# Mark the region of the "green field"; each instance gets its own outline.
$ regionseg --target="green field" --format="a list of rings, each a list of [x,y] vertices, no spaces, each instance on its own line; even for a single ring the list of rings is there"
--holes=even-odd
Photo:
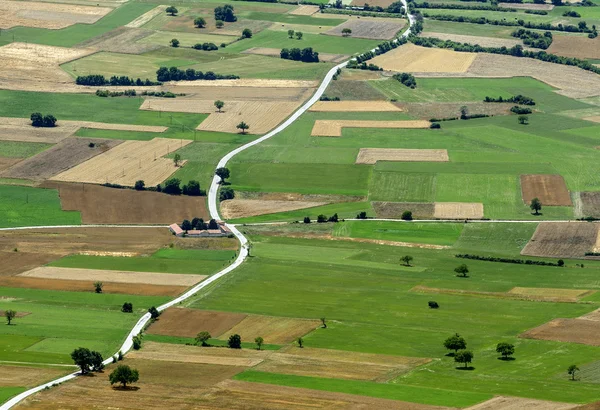
[[[0,141],[0,157],[19,158],[27,158],[35,155],[43,151],[52,146],[52,144],[40,143],[31,143],[16,141]]]
[[[62,211],[57,190],[36,188],[23,186],[0,185],[0,228],[8,227],[29,226],[60,225],[77,225],[81,224],[81,217],[79,212],[73,211]]]
[[[371,222],[357,221],[349,221],[344,223],[339,223],[335,225],[334,236],[371,239],[422,243],[440,245],[453,245],[460,236],[465,224],[441,223],[419,223],[391,222],[375,221]]]

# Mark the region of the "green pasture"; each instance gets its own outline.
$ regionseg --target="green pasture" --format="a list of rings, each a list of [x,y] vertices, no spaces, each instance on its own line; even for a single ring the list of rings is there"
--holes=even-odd
[[[304,16],[298,15],[277,13],[261,12],[253,11],[255,12],[242,13],[242,16],[247,19],[254,20],[266,21],[285,24],[296,25],[330,26],[331,27],[336,26],[344,22],[344,19],[332,18],[321,18],[309,16]]]
[[[434,224],[428,229],[409,223],[386,223],[357,221],[336,224],[333,229],[351,236],[405,241],[416,238],[431,244],[443,237],[457,249],[439,250],[382,246],[365,243],[252,235],[253,257],[219,285],[200,294],[188,306],[196,308],[306,318],[327,317],[329,325],[327,329],[318,329],[304,338],[306,346],[375,353],[434,358],[432,362],[399,377],[390,385],[346,382],[335,380],[292,377],[255,372],[245,373],[238,377],[253,381],[368,395],[428,403],[449,404],[445,391],[457,391],[457,398],[489,394],[518,396],[579,403],[597,400],[597,385],[583,381],[576,384],[567,381],[566,368],[573,363],[584,364],[594,361],[600,352],[598,347],[518,338],[519,333],[558,317],[576,317],[598,308],[597,304],[549,303],[485,297],[467,293],[462,295],[411,291],[416,285],[472,291],[505,292],[516,286],[582,289],[599,289],[596,279],[600,264],[588,261],[584,269],[575,266],[575,261],[568,261],[564,268],[498,263],[458,259],[453,256],[458,252],[515,256],[530,236],[536,224]],[[468,348],[475,352],[472,371],[459,371],[441,342],[456,331],[466,338]],[[515,361],[497,360],[495,343],[506,341],[516,344]],[[469,266],[470,278],[456,278],[453,268],[463,262]],[[401,266],[400,257],[407,254],[413,256],[412,267]],[[427,304],[431,299],[441,304],[438,310],[428,309]],[[422,388],[432,389],[429,393],[411,394]]]
[[[52,144],[15,141],[0,141],[0,157],[19,158],[27,158],[35,155],[51,147]]]
[[[424,22],[424,32],[444,33],[484,37],[513,38],[511,34],[517,27],[505,26],[500,26],[485,24],[465,23],[446,21],[442,21],[427,19]],[[444,0],[445,3],[448,0]]]
[[[27,388],[23,387],[0,387],[0,403],[3,403],[9,399],[27,390]]]
[[[141,40],[140,43],[149,43],[161,45],[166,47],[170,45],[170,41],[175,38],[180,41],[180,47],[191,47],[196,44],[201,43],[213,43],[218,46],[223,43],[227,44],[238,39],[236,36],[221,35],[215,34],[192,33],[176,32],[178,33],[163,31],[158,31],[153,34]]]
[[[49,225],[81,225],[81,220],[80,213],[75,211],[62,211],[57,190],[11,185],[0,185],[0,227],[38,226]]]
[[[504,12],[484,10],[465,10],[443,9],[427,9],[422,11],[430,15],[445,15],[462,16],[472,18],[484,17],[491,20],[514,21],[523,20],[527,22],[538,23],[550,23],[557,25],[559,21],[563,24],[569,24],[577,26],[578,22],[582,20],[580,19],[569,17],[563,17],[562,14],[563,10],[559,12],[554,10],[545,15],[527,14],[522,10],[515,12]],[[471,33],[466,31],[462,34],[469,34]],[[427,21],[424,26],[427,27]],[[513,30],[519,27],[517,25]]]

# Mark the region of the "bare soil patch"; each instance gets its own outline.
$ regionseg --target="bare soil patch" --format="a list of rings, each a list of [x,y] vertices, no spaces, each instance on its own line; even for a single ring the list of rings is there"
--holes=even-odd
[[[600,116],[592,116],[588,117],[584,117],[583,119],[589,121],[600,123]],[[600,149],[599,148],[597,145],[596,149]],[[595,65],[598,66],[600,67],[600,65]]]
[[[293,10],[287,14],[296,15],[309,16],[319,11],[319,7],[318,6],[306,5],[300,5],[300,6]]]
[[[598,309],[579,317],[578,319],[585,320],[587,320],[600,321],[600,309]]]
[[[523,3],[499,3],[498,6],[500,7],[509,8],[535,10],[552,10],[555,6],[551,4],[545,4]]]
[[[594,39],[590,39],[586,36],[560,35],[555,35],[553,39],[551,46],[546,50],[550,53],[563,56],[584,59],[600,59],[600,40],[598,37]]]
[[[350,37],[360,38],[388,40],[394,38],[399,31],[404,27],[405,23],[403,19],[393,19],[387,20],[379,18],[374,19],[362,18],[360,20],[356,19],[351,19],[325,32],[324,34],[336,36],[343,36],[342,30],[347,29],[352,30]]]
[[[57,181],[94,183],[101,184],[107,182],[129,186],[133,186],[137,180],[144,180],[147,186],[154,186],[162,182],[178,169],[174,164],[172,159],[162,157],[190,143],[190,140],[178,140],[163,138],[155,138],[149,141],[127,141],[110,150],[51,178]]]
[[[441,219],[481,219],[484,215],[484,208],[482,203],[470,203],[448,202],[436,202],[434,205],[434,217]]]
[[[325,205],[329,202],[294,201],[260,200],[235,199],[221,202],[221,209],[223,218],[228,219],[240,218],[274,213],[290,211],[309,208]]]
[[[57,174],[65,171],[95,156],[105,152],[111,148],[123,142],[119,140],[103,139],[96,139],[66,138],[51,148],[21,162],[0,174],[1,177],[22,179],[43,180],[47,179]],[[94,144],[91,148],[88,144]]]
[[[440,103],[397,103],[405,112],[414,117],[428,120],[433,119],[456,117],[460,117],[460,108],[465,105],[468,106],[469,112],[473,114],[500,115],[507,115],[511,114],[510,109],[515,104],[507,103],[494,103],[472,102]]]
[[[575,408],[579,405],[574,404],[557,402],[545,401],[525,398],[509,397],[499,396],[479,404],[467,408],[466,410],[513,410],[530,409],[534,408],[537,410],[566,410]]]
[[[419,203],[397,202],[370,202],[378,218],[385,218],[396,219],[401,217],[404,211],[411,211],[414,219],[428,219],[433,218],[435,207],[433,203]]]
[[[12,365],[0,365],[0,385],[8,387],[8,386],[21,387],[33,387],[47,381],[68,373],[72,371],[72,370],[68,368],[64,369],[48,367],[10,366]]]
[[[371,148],[361,148],[355,162],[357,164],[374,164],[378,161],[416,162],[448,162],[449,160],[448,154],[446,149],[411,149]]]
[[[431,122],[420,120],[394,121],[382,121],[360,120],[316,120],[311,132],[311,136],[321,136],[342,137],[342,128],[350,127],[351,128],[388,128],[392,129],[399,128],[429,128]]]
[[[139,42],[141,40],[151,35],[155,31],[137,28],[129,28],[129,26],[120,27],[78,44],[76,48],[90,48],[100,51],[129,54],[140,54],[161,48],[158,44]]]
[[[596,217],[600,217],[600,192],[581,192],[580,197],[582,204],[582,212],[584,217],[591,216]]]
[[[23,158],[16,158],[0,157],[0,171],[1,171],[5,170],[13,166],[19,162],[23,160]]]
[[[212,81],[208,80],[188,81],[182,81],[176,82],[176,85],[181,86],[197,86],[204,87],[202,86],[219,87],[232,87],[273,88],[312,88],[318,86],[318,81],[302,80],[289,80],[267,79],[234,79],[232,80],[226,80]]]
[[[537,198],[541,201],[542,205],[551,206],[572,206],[571,198],[563,177],[559,175],[521,175],[520,180],[523,200],[525,204],[530,204],[532,199]]]
[[[0,264],[0,278],[17,274],[30,269],[47,264],[53,260],[57,259],[57,255],[50,254],[21,252],[23,251],[14,252],[14,247],[11,249],[3,249],[0,253],[2,264]]]
[[[533,236],[521,252],[522,255],[546,257],[567,258],[583,258],[586,252],[591,252],[595,247],[598,235],[598,225],[586,222],[571,222],[567,223],[549,222],[543,222],[538,225]]]
[[[281,49],[260,47],[254,47],[241,52],[244,54],[252,54],[261,55],[280,58],[280,53]],[[350,55],[342,54],[319,53],[319,60],[326,62],[333,62],[338,63],[347,60]]]
[[[195,337],[199,332],[208,331],[213,337],[217,337],[225,332],[246,318],[247,314],[212,311],[184,308],[170,308],[162,313],[159,320],[154,323],[148,328],[148,333],[172,336],[187,337]]]
[[[446,73],[466,73],[477,56],[477,53],[457,52],[451,50],[421,47],[408,43],[386,53],[378,56],[371,60],[372,63],[381,67],[385,70],[405,72]]]
[[[291,102],[303,102],[315,91],[310,87],[285,87],[267,86],[263,87],[243,86],[229,86],[191,85],[183,86],[176,83],[165,87],[173,92],[186,93],[187,97],[180,97],[175,99],[147,98],[139,109],[185,112],[194,112],[211,113],[215,111],[214,100],[219,99],[225,102],[223,110],[227,110],[230,103],[245,101],[263,101],[272,102],[276,101]],[[212,81],[213,84],[221,81]],[[185,108],[190,105],[194,108]]]
[[[46,259],[52,256],[54,260],[61,256],[74,253],[91,252],[105,252],[128,253],[135,255],[148,255],[165,246],[173,241],[173,235],[164,227],[150,228],[56,228],[4,231],[0,232],[0,252],[14,253],[20,258],[25,253],[42,254],[40,260]],[[18,252],[13,252],[14,248],[18,248]]]
[[[575,302],[579,300],[583,297],[588,296],[596,291],[577,289],[567,289],[545,288],[533,288],[515,287],[507,293],[537,300],[543,300],[567,302]]]
[[[174,241],[175,246],[179,249],[200,249],[211,250],[209,249],[218,250],[239,250],[239,243],[237,238],[229,238],[225,237],[215,238],[176,238],[175,236]]]
[[[93,24],[105,15],[112,11],[112,8],[75,5],[57,4],[53,4],[41,2],[6,0],[0,3],[0,28],[5,29],[20,26],[51,29],[59,29],[67,27],[77,23]]]
[[[387,101],[359,101],[319,101],[310,107],[309,111],[320,112],[398,112],[403,110],[396,105]]]
[[[0,276],[0,286],[21,288],[51,290],[89,292],[94,292],[93,281],[50,279],[52,280],[17,276]],[[183,293],[189,287],[185,286],[164,285],[138,284],[105,282],[103,288],[103,293],[110,294],[140,295],[151,296],[169,296],[174,297]]]
[[[107,270],[50,267],[39,267],[22,273],[18,276],[45,279],[77,280],[86,281],[96,281],[118,283],[146,284],[157,285],[191,286],[204,280],[207,276],[206,275],[163,273]]]
[[[278,317],[255,315],[249,315],[228,331],[218,337],[221,339],[226,339],[233,334],[239,334],[243,340],[253,340],[257,337],[263,337],[265,343],[274,344],[280,344],[289,343],[317,328],[321,324],[319,320]]]
[[[565,342],[585,344],[595,346],[600,346],[600,340],[597,335],[600,334],[600,321],[577,319],[555,319],[549,322],[520,334],[519,337],[523,338],[543,340],[549,340]]]
[[[62,210],[75,210],[81,212],[82,222],[88,224],[170,224],[176,221],[198,217],[208,220],[209,216],[206,206],[206,197],[180,196],[172,196],[156,192],[109,188],[98,185],[69,183],[49,181],[43,184],[44,187],[58,188]]]
[[[504,46],[508,48],[518,45],[523,46],[523,41],[516,39],[509,39],[490,37],[485,37],[466,35],[452,34],[448,33],[428,32],[426,31],[419,35],[422,37],[431,37],[458,42],[479,45],[483,47],[502,47]]]

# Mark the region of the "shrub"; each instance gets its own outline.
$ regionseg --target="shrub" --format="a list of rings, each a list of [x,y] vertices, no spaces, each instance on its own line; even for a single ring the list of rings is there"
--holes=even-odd
[[[357,213],[356,219],[367,219],[367,212],[363,211],[361,211],[358,215]]]
[[[325,215],[321,214],[319,216],[318,214],[317,221],[319,223],[323,223],[327,222],[328,218]]]
[[[139,180],[135,182],[134,189],[138,191],[142,191],[145,190],[145,183],[143,180]]]
[[[428,304],[429,308],[435,309],[439,308],[439,304],[437,302],[433,301],[429,301]]]
[[[335,214],[328,218],[328,222],[336,222],[337,224],[338,220],[338,215],[336,212]]]
[[[222,201],[233,199],[234,199],[235,195],[235,193],[233,189],[229,187],[224,187],[220,189],[219,199]]]
[[[437,122],[432,122],[430,125],[430,129],[440,129],[442,125]]]
[[[304,216],[303,223],[308,224],[312,223],[311,222],[311,221],[310,217],[306,216],[305,218]]]
[[[533,111],[529,108],[525,107],[514,106],[509,110],[512,112],[516,114],[531,114],[532,112]]]
[[[411,74],[407,73],[399,73],[401,74],[396,74],[392,77],[396,80],[400,82],[404,85],[410,88],[414,89],[417,85],[415,77]]]
[[[152,306],[152,307],[148,309],[148,311],[150,314],[152,319],[157,319],[160,315],[161,313],[155,308],[157,307]]]
[[[134,350],[138,350],[141,348],[142,344],[142,340],[141,335],[137,335],[132,338],[133,348]],[[121,358],[118,360],[122,360],[122,355]]]
[[[242,31],[242,35],[241,37],[242,39],[251,38],[253,34],[251,30],[247,28]]]
[[[507,98],[503,98],[502,96],[495,98],[487,96],[485,97],[484,102],[488,103],[492,103],[496,102],[501,103],[507,102],[522,105],[528,105],[532,106],[535,105],[535,101],[531,97],[527,97],[520,94],[515,96]]]
[[[403,220],[409,221],[413,220],[412,212],[407,210],[402,213],[401,218]]]
[[[128,302],[125,302],[122,307],[121,311],[124,313],[132,313],[133,311],[133,307],[132,303]]]

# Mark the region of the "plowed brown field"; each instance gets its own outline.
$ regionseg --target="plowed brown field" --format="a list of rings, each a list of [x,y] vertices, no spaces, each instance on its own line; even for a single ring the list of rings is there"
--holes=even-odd
[[[246,314],[200,310],[184,308],[170,308],[161,315],[159,320],[152,324],[148,330],[148,333],[172,336],[189,337],[195,337],[199,332],[208,331],[212,337],[218,337],[246,318]]]
[[[531,339],[546,340],[585,344],[595,346],[600,346],[600,340],[598,336],[600,333],[600,321],[580,319],[555,319],[549,322],[520,334],[519,337]]]
[[[571,198],[563,177],[559,175],[521,175],[520,179],[521,183],[522,197],[525,204],[529,204],[533,198],[537,198],[541,201],[542,205],[551,206],[572,206]]]
[[[576,408],[579,406],[575,404],[539,400],[523,398],[499,396],[479,404],[467,408],[466,410],[518,410],[525,409],[548,410],[567,410]]]
[[[583,59],[600,59],[600,38],[590,39],[586,36],[562,35],[555,35],[551,45],[546,52],[557,55],[569,57],[573,57]]]
[[[278,344],[289,343],[317,328],[321,324],[319,320],[302,319],[279,317],[253,315],[249,315],[239,323],[223,334],[218,337],[221,339],[228,339],[230,335],[239,334],[243,340],[253,340],[257,337],[263,337],[265,343]]]
[[[596,244],[598,233],[598,224],[583,222],[556,223],[548,222],[542,222],[538,226],[533,236],[524,248],[520,254],[524,255],[546,257],[555,257],[560,258],[562,257],[583,258],[586,252],[592,252]]]

